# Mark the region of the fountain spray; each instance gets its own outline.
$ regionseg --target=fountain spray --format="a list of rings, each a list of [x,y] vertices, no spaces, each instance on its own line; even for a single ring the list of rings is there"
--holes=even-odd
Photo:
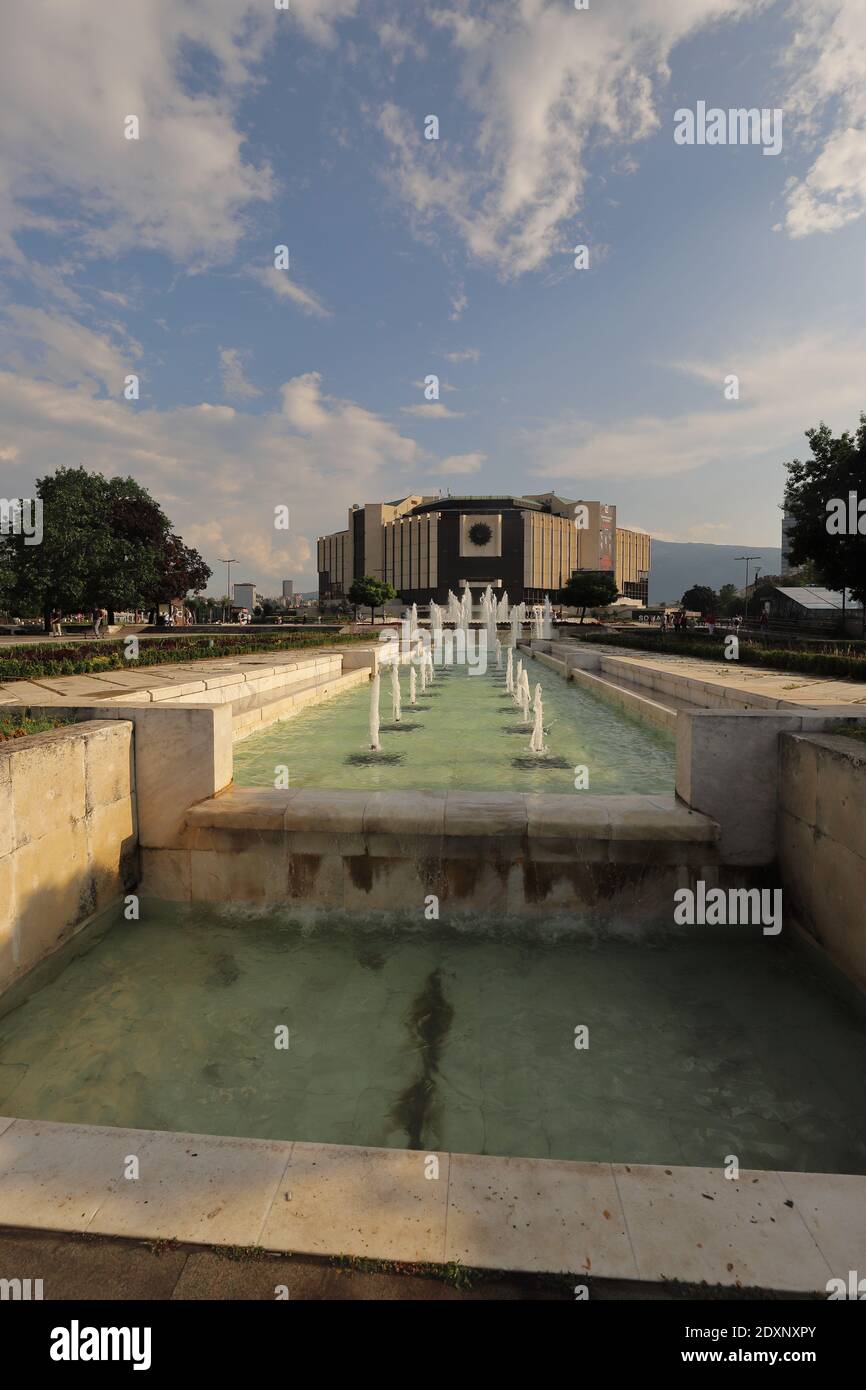
[[[373,751],[380,751],[381,747],[379,738],[380,724],[379,704],[380,692],[380,676],[377,668],[371,683],[371,696],[369,720],[369,728],[370,746]]]
[[[514,679],[513,656],[513,649],[509,646],[507,650],[506,671],[506,692],[514,696]]]
[[[401,722],[401,702],[399,676],[399,672],[397,662],[393,661],[391,668],[391,680],[392,712],[394,721],[398,723]]]
[[[542,693],[540,684],[536,684],[533,703],[534,717],[530,746],[532,752],[536,754],[543,754],[546,750],[544,744],[543,713]]]

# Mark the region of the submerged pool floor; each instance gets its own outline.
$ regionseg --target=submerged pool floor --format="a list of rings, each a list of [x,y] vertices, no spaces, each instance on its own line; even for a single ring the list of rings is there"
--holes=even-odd
[[[52,965],[55,977],[0,1018],[0,1113],[19,1117],[244,1136],[567,1159],[718,1166],[734,1153],[743,1167],[866,1172],[866,1028],[860,1008],[835,991],[809,956],[780,939],[705,935],[707,929],[630,943],[518,923],[449,929],[437,923],[333,918],[305,925],[285,914],[144,904],[141,922],[119,922],[72,944]],[[589,1028],[589,1049],[575,1049],[575,1029]],[[288,1029],[289,1050],[274,1047],[279,1028]]]
[[[401,668],[402,721],[393,724],[389,672],[382,675],[380,696],[381,754],[371,753],[368,726],[371,688],[367,683],[237,743],[234,752],[234,778],[239,785],[274,786],[278,768],[288,768],[289,786],[346,789],[498,790],[575,793],[575,768],[586,767],[590,793],[672,793],[674,782],[674,738],[666,731],[652,727],[561,677],[551,669],[525,657],[532,693],[536,683],[542,684],[547,755],[533,755],[530,749],[531,727],[521,725],[520,711],[505,690],[503,669],[472,676],[464,666],[439,671],[432,687],[418,696],[415,709],[409,703],[409,668]]]

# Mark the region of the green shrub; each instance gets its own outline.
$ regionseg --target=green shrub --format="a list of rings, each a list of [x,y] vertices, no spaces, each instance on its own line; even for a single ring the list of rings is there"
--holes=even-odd
[[[22,648],[7,656],[8,648],[0,649],[0,681],[103,672],[112,669],[148,668],[168,664],[273,651],[278,652],[371,641],[369,634],[311,633],[289,633],[285,635],[205,636],[201,635],[140,641],[140,658],[134,661],[126,659],[124,640],[76,643],[60,645],[35,645]]]

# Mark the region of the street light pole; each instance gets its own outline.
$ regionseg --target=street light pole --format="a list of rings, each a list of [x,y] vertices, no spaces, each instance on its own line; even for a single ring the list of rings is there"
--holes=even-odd
[[[762,556],[748,555],[734,557],[736,561],[745,561],[746,565],[745,582],[745,587],[744,594],[746,609],[746,616],[748,616],[748,599],[749,577],[749,570],[751,562],[755,560],[761,560]]]
[[[227,568],[227,594],[229,605],[229,616],[230,618],[232,599],[231,592],[230,569],[232,564],[237,563],[237,560],[233,558],[229,559],[224,559],[220,556],[220,562],[226,564]]]

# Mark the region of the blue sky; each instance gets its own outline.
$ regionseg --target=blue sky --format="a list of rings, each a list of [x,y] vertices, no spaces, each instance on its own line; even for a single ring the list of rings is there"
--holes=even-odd
[[[863,318],[866,224],[866,9],[840,0],[594,0],[580,13],[569,0],[452,0],[425,8],[375,0],[291,0],[288,13],[266,0],[155,0],[144,6],[35,0],[3,16],[0,70],[5,151],[0,158],[0,464],[3,495],[28,494],[35,477],[64,463],[133,474],[161,500],[183,535],[213,564],[227,554],[267,592],[284,576],[314,587],[316,535],[343,526],[348,505],[418,491],[556,491],[617,503],[620,520],[668,539],[778,545],[783,461],[806,449],[802,431],[823,417],[837,430],[854,427],[866,401]],[[755,146],[677,146],[673,112],[697,104],[782,109],[784,146],[775,158]],[[439,403],[424,402],[423,378],[440,376]],[[290,532],[273,529],[273,508],[290,506]],[[289,245],[290,270],[273,270],[275,245]],[[140,376],[140,400],[123,400],[124,377]],[[439,116],[440,140],[422,139],[426,115]],[[140,140],[122,138],[127,114],[140,117]],[[575,245],[589,246],[590,269],[573,268]],[[724,400],[724,378],[739,376],[740,399]]]

